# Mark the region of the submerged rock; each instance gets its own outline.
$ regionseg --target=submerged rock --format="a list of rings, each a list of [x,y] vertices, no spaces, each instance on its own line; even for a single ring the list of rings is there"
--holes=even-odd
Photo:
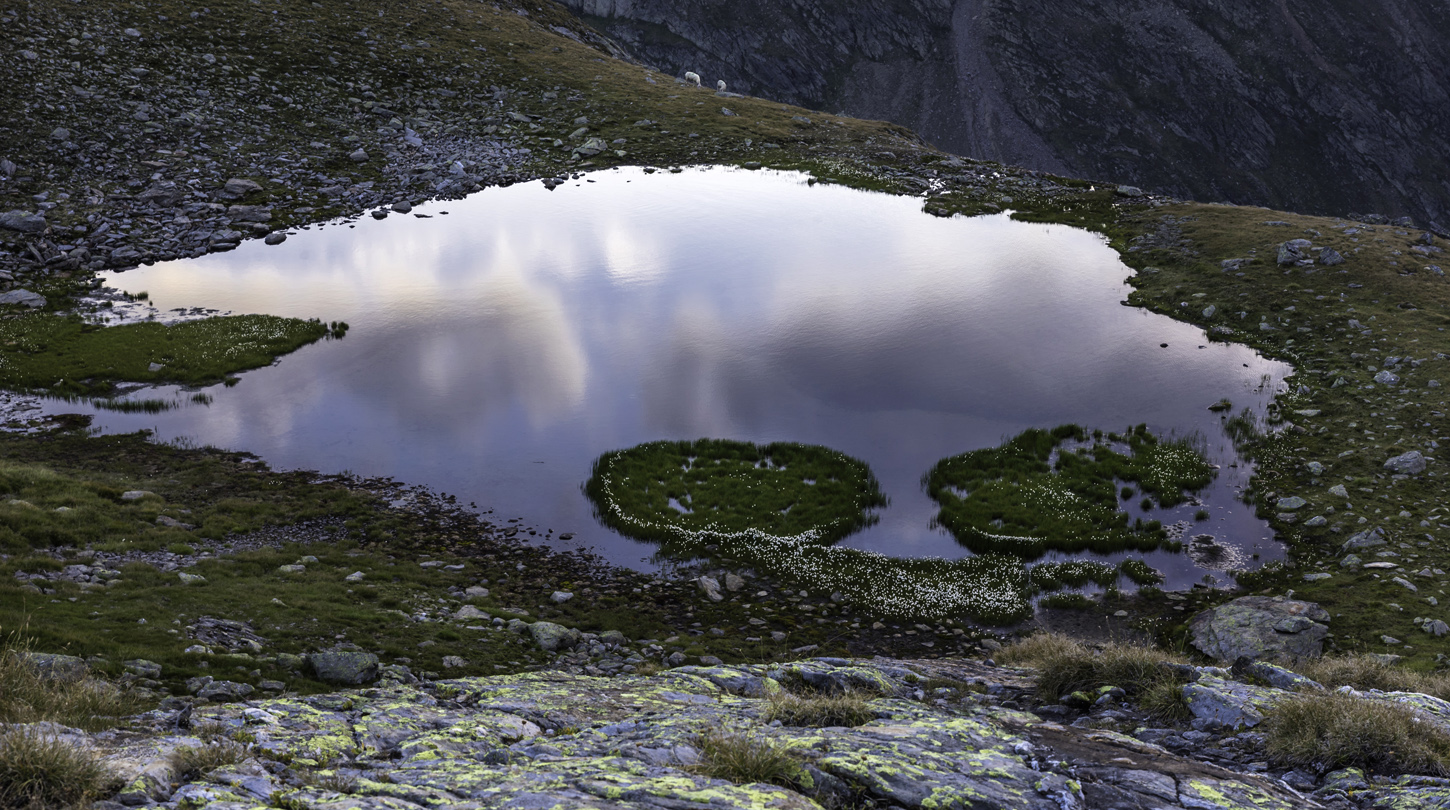
[[[1247,596],[1197,614],[1190,621],[1190,639],[1193,646],[1210,657],[1225,661],[1234,661],[1242,657],[1257,659],[1286,657],[1297,658],[1318,658],[1322,653],[1323,643],[1328,634],[1329,614],[1315,603],[1277,597]]]

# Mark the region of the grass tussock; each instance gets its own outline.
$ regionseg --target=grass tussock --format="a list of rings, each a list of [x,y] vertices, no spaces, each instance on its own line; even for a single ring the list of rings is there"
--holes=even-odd
[[[189,780],[208,773],[219,768],[240,763],[248,757],[247,746],[228,740],[218,740],[210,744],[198,747],[187,746],[179,747],[172,752],[169,758],[170,763],[182,780]]]
[[[1185,664],[1185,659],[1167,652],[1139,645],[1114,643],[1095,649],[1064,636],[1053,634],[1039,634],[1010,645],[996,655],[997,661],[1038,669],[1038,692],[1041,698],[1055,700],[1076,691],[1094,690],[1107,686],[1116,686],[1142,701],[1145,709],[1169,718],[1182,715],[1181,697],[1172,696],[1183,681],[1164,664]]]
[[[723,779],[736,784],[765,783],[793,789],[799,786],[804,771],[801,763],[790,747],[748,734],[735,732],[715,731],[697,737],[695,743],[700,755],[700,762],[693,768],[696,772],[711,778]]]
[[[1328,687],[1349,686],[1359,690],[1370,690],[1418,692],[1450,701],[1450,674],[1439,673],[1431,674],[1420,673],[1387,663],[1368,655],[1345,655],[1306,660],[1294,665],[1295,671]]]
[[[859,726],[876,718],[876,713],[870,706],[870,700],[868,696],[859,692],[846,692],[830,695],[819,694],[801,695],[783,690],[770,695],[765,706],[764,719],[768,721],[780,720],[783,725],[805,727]]]
[[[53,736],[16,728],[0,733],[0,808],[7,810],[48,810],[88,806],[91,801],[109,793],[114,788],[114,777],[93,753],[65,742]]]
[[[1320,693],[1295,697],[1279,705],[1265,721],[1266,749],[1270,759],[1281,766],[1308,767],[1323,771],[1347,767],[1359,767],[1373,772],[1396,775],[1414,773],[1442,776],[1450,775],[1450,734],[1421,717],[1412,708],[1334,693]]]
[[[108,682],[91,678],[69,681],[44,677],[25,656],[23,650],[0,650],[0,723],[31,723],[48,721],[89,731],[96,731],[116,726],[122,718],[134,714],[142,709],[141,701]]]

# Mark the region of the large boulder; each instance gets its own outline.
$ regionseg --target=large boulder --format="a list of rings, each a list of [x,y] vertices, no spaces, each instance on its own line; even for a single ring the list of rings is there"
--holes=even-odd
[[[376,680],[379,674],[379,660],[376,655],[363,652],[340,651],[332,652],[311,653],[305,657],[316,678],[326,683],[341,685],[360,685]]]
[[[1322,653],[1324,640],[1328,634],[1329,614],[1315,603],[1278,597],[1247,596],[1195,615],[1189,625],[1191,644],[1205,654],[1219,660],[1231,662],[1243,657],[1254,659],[1293,658],[1318,658]]]
[[[84,659],[67,655],[32,652],[20,652],[14,654],[42,678],[46,680],[61,682],[73,682],[82,680],[88,675],[88,665]]]
[[[562,649],[571,648],[577,644],[582,636],[578,630],[547,621],[537,621],[527,626],[529,631],[535,641],[541,649],[552,652]]]
[[[0,214],[0,229],[15,231],[30,234],[40,234],[45,232],[49,225],[42,215],[29,213],[24,211],[12,210]]]

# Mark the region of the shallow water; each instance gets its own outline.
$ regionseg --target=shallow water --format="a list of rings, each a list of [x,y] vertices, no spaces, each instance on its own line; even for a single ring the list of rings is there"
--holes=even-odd
[[[1211,534],[1229,547],[1219,569],[1282,556],[1265,525],[1233,497],[1249,476],[1206,406],[1224,397],[1261,411],[1289,368],[1242,347],[1211,343],[1194,327],[1123,305],[1129,271],[1098,235],[1072,228],[1019,223],[1004,216],[941,219],[922,214],[920,200],[806,183],[802,175],[722,170],[656,174],[619,169],[549,191],[538,182],[417,208],[432,218],[396,215],[301,231],[276,248],[249,241],[236,251],[113,274],[107,283],[133,293],[147,291],[159,308],[200,307],[348,321],[352,331],[244,375],[236,387],[213,386],[209,407],[170,387],[139,392],[134,397],[175,397],[184,407],[157,415],[95,411],[96,424],[111,432],[153,427],[159,436],[255,452],[275,466],[393,477],[437,488],[529,526],[575,536],[558,547],[589,546],[616,563],[648,570],[654,548],[600,527],[579,488],[600,452],[656,439],[709,437],[825,444],[867,461],[892,501],[877,524],[842,543],[895,555],[959,557],[967,553],[930,521],[936,510],[918,481],[941,457],[995,444],[1025,428],[1073,422],[1115,431],[1142,421],[1160,435],[1201,431],[1222,471],[1203,499],[1212,516],[1188,534]],[[1205,575],[1187,555],[1159,552],[1147,558],[1181,588]],[[1166,524],[1192,516],[1195,506],[1148,514]]]

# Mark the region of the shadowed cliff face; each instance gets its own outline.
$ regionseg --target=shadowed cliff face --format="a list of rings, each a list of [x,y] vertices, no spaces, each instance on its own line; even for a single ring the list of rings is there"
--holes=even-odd
[[[1312,213],[1376,212],[1450,226],[1450,37],[1450,0],[1277,0],[1248,4],[1203,0],[864,0],[797,0],[789,4],[750,0],[563,0],[646,62],[679,74],[694,69],[710,84],[723,77],[735,91],[910,125],[936,146],[955,152],[1039,169],[1133,184],[1204,200],[1260,204]]]

